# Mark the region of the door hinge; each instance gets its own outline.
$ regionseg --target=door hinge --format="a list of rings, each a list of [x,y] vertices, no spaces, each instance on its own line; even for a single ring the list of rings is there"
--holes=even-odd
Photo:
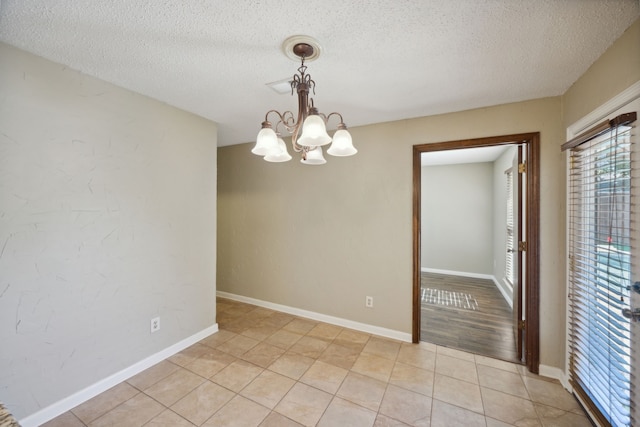
[[[525,241],[521,241],[519,242],[518,243],[518,250],[521,251],[527,251],[527,242]]]
[[[518,329],[523,330],[525,329],[526,324],[525,320],[519,320],[518,323]]]
[[[518,164],[518,173],[526,173],[526,162],[523,162]]]

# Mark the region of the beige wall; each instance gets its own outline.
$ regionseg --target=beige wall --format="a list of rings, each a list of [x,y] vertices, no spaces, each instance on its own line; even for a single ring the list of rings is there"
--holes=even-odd
[[[541,363],[559,368],[564,366],[564,330],[557,325],[564,324],[564,267],[563,256],[564,217],[557,209],[564,203],[560,186],[562,165],[557,147],[564,137],[560,119],[560,97],[555,97],[455,113],[380,124],[351,129],[355,145],[360,151],[355,157],[335,158],[328,156],[328,164],[318,167],[303,166],[297,161],[281,164],[271,164],[250,153],[251,144],[219,148],[218,213],[218,269],[217,284],[219,290],[400,331],[410,334],[412,311],[412,146],[417,144],[527,132],[541,132],[541,304]],[[374,309],[364,308],[365,295],[374,296]]]
[[[0,399],[19,419],[46,411],[49,407],[215,324],[216,158],[216,124],[203,119],[0,43]],[[161,316],[161,330],[150,334],[150,318]],[[32,416],[29,425],[39,424]]]
[[[604,103],[640,80],[640,18],[631,27],[627,29],[619,39],[591,66],[587,72],[580,77],[562,97],[563,107],[563,124],[566,128]]]

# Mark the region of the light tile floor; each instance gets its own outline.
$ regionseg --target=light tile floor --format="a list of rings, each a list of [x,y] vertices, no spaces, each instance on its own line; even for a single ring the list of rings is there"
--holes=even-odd
[[[219,332],[99,395],[44,425],[48,427],[105,426],[189,427],[196,426],[286,427],[291,426],[462,426],[466,427],[537,426],[591,426],[576,400],[558,382],[529,373],[521,366],[426,343],[414,344],[404,343],[225,299],[218,299],[217,309]]]

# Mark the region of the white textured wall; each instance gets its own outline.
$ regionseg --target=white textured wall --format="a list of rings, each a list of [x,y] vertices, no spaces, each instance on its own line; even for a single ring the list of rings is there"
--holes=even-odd
[[[493,194],[493,162],[474,163],[422,167],[421,210],[422,243],[421,268],[427,268],[488,275],[493,273],[493,212],[494,207]]]
[[[0,43],[0,399],[21,419],[214,324],[215,323],[216,197],[216,124]],[[150,335],[150,318],[160,315],[162,330]]]

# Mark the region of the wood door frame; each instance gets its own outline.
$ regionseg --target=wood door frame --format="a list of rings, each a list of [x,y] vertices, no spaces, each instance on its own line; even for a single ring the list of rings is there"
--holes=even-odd
[[[526,148],[527,175],[526,186],[526,223],[527,249],[524,256],[526,267],[524,280],[526,304],[524,308],[525,318],[524,356],[526,365],[529,371],[537,374],[539,370],[539,240],[540,206],[540,133],[536,132],[471,139],[413,145],[413,316],[412,341],[417,344],[420,340],[421,306],[420,296],[421,250],[421,154],[425,152],[515,144],[523,144]]]

